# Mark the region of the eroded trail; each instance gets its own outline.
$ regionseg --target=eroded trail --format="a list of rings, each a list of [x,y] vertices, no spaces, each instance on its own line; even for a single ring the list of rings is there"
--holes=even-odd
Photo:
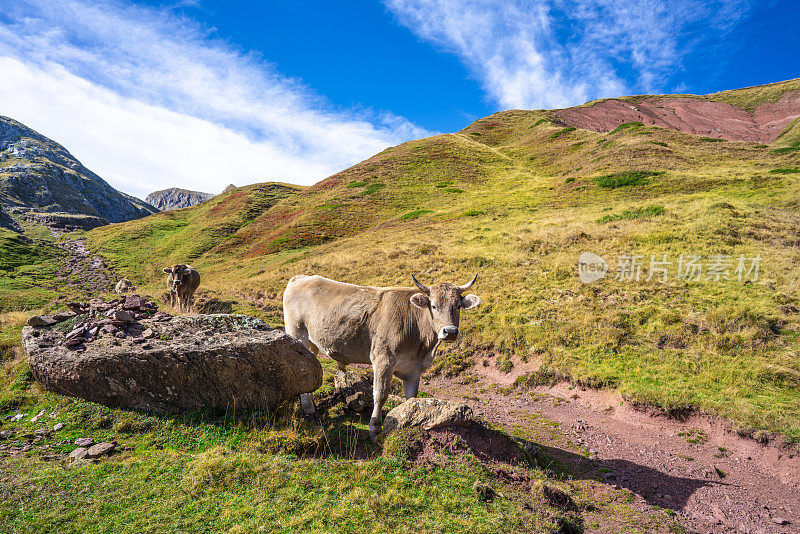
[[[64,282],[67,286],[93,294],[99,292],[108,292],[113,290],[117,278],[101,257],[91,254],[86,247],[85,238],[79,238],[75,240],[57,244],[65,253],[62,266],[57,273],[57,277]],[[51,233],[57,234],[51,229]]]
[[[535,390],[513,390],[508,394],[490,385],[495,381],[483,376],[479,382],[463,385],[442,377],[430,380],[424,389],[435,396],[469,404],[478,416],[503,427],[512,433],[524,435],[544,446],[549,456],[568,466],[576,476],[631,490],[640,508],[659,507],[674,510],[681,523],[690,531],[705,532],[781,533],[800,532],[800,459],[795,448],[777,445],[762,445],[734,433],[718,418],[694,414],[681,421],[635,409],[614,392],[579,389],[566,384]]]

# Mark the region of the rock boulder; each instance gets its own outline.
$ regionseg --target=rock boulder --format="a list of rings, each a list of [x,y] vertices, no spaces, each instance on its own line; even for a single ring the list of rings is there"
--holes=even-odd
[[[468,406],[434,398],[412,398],[388,412],[384,420],[382,434],[387,434],[395,429],[416,426],[429,430],[451,426],[468,426],[473,419],[473,411]]]
[[[322,369],[316,358],[297,341],[281,331],[268,328],[262,320],[246,316],[217,314],[174,317],[166,321],[144,319],[128,328],[151,329],[153,336],[145,341],[134,332],[126,339],[105,335],[84,346],[70,346],[63,344],[70,328],[65,324],[49,327],[26,327],[23,331],[23,343],[34,378],[47,390],[104,404],[138,409],[176,412],[210,407],[221,409],[272,409],[282,402],[317,389],[322,383]]]

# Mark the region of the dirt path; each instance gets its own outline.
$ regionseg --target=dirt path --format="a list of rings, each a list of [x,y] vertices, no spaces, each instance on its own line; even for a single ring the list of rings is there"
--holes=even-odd
[[[434,378],[424,385],[424,390],[439,398],[448,398],[469,404],[478,416],[518,434],[526,434],[544,446],[547,454],[569,467],[576,477],[595,480],[632,491],[643,506],[657,506],[675,511],[680,522],[690,531],[705,532],[779,533],[800,532],[800,461],[796,449],[760,445],[729,430],[723,421],[710,416],[694,415],[680,421],[636,409],[614,392],[579,389],[564,384],[532,391],[514,390],[508,394],[493,385],[496,381],[485,375],[478,383],[462,385],[443,378]]]
[[[63,265],[57,273],[57,277],[65,282],[69,287],[85,291],[88,293],[109,292],[113,290],[117,278],[100,256],[92,255],[87,249],[84,239],[80,238],[76,240],[57,244],[57,246],[66,252]]]

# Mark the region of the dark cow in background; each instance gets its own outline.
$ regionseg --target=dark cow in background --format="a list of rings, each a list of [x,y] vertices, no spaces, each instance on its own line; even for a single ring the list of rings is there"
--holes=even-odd
[[[188,311],[191,305],[192,298],[200,283],[200,276],[197,270],[188,265],[182,264],[177,264],[170,267],[164,268],[163,272],[169,274],[167,281],[170,297],[170,304],[182,311]]]
[[[459,331],[460,311],[473,308],[480,304],[480,297],[462,294],[476,282],[477,275],[463,287],[444,282],[426,288],[411,275],[417,288],[359,286],[335,281],[319,276],[297,275],[287,285],[283,299],[285,330],[317,355],[319,351],[337,361],[342,372],[349,363],[371,364],[374,372],[374,406],[370,424],[370,434],[374,439],[382,428],[382,407],[387,398],[392,375],[402,379],[406,399],[417,395],[421,373],[432,364],[439,343],[457,340]],[[301,399],[305,413],[314,413],[312,396],[306,393]]]

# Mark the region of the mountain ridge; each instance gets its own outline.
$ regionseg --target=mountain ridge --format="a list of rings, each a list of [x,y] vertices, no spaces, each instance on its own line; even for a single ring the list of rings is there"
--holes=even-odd
[[[99,176],[82,165],[65,147],[17,121],[0,115],[0,206],[8,212],[25,212],[63,213],[92,216],[112,222],[123,222],[155,213],[155,209],[139,199],[115,189]]]

